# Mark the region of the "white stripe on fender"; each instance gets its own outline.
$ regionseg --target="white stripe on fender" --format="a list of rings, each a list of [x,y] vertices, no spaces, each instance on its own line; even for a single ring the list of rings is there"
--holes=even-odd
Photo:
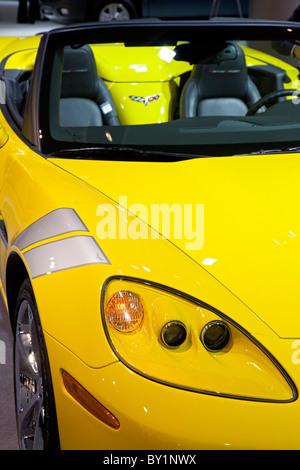
[[[46,243],[40,246],[31,249],[23,254],[30,270],[32,278],[34,278],[59,271],[92,264],[111,264],[93,237],[86,235],[78,235],[63,239]]]
[[[16,247],[22,250],[34,244],[53,237],[76,231],[87,231],[86,227],[73,208],[60,208],[49,213],[29,226],[17,237],[13,243]]]

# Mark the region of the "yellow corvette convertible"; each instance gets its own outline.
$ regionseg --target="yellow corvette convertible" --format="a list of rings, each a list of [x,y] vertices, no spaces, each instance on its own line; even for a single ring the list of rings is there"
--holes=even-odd
[[[150,20],[98,25],[90,24],[60,28],[29,38],[2,38],[0,44],[0,262],[1,295],[13,330],[16,415],[20,449],[300,449],[299,424],[300,352],[300,220],[300,144],[299,65],[293,54],[300,36],[299,24],[241,20],[188,21],[170,22]]]

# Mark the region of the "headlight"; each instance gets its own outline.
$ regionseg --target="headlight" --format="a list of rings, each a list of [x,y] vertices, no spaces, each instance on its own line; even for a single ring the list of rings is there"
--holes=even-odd
[[[162,329],[161,334],[161,338],[164,345],[171,348],[177,348],[182,345],[185,341],[187,337],[186,328],[184,324],[180,322],[175,320],[176,321],[171,321],[166,324]]]
[[[207,350],[213,352],[224,351],[227,346],[230,342],[230,329],[228,325],[222,321],[217,320],[208,323],[204,327],[201,332],[201,339],[203,344]]]
[[[114,277],[108,280],[103,288],[101,302],[102,318],[107,337],[115,353],[126,366],[145,377],[167,385],[200,393],[252,400],[280,402],[291,401],[296,398],[297,392],[290,378],[268,351],[240,326],[220,312],[196,299],[192,298],[172,289],[156,284],[135,279]]]
[[[117,291],[114,295],[113,294],[105,305],[105,316],[107,323],[120,332],[129,333],[138,331],[142,325],[144,317],[144,309],[142,300],[138,295],[130,291]]]

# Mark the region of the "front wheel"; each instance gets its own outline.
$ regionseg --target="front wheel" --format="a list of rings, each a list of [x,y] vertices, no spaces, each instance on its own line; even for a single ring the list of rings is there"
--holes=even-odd
[[[127,0],[122,0],[119,2],[113,2],[106,0],[98,2],[95,9],[94,19],[101,22],[114,21],[120,21],[133,19],[137,17],[136,11],[132,3]]]
[[[13,326],[14,332],[14,362],[15,384],[15,397],[18,437],[20,449],[27,450],[59,449],[54,397],[52,387],[51,376],[44,337],[32,288],[28,278],[22,285],[18,295]]]

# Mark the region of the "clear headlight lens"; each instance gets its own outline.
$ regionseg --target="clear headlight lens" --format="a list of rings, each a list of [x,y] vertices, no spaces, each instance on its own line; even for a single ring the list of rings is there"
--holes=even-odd
[[[290,378],[272,356],[250,335],[243,328],[221,313],[217,315],[215,310],[179,292],[154,284],[145,283],[137,280],[112,278],[106,285],[102,293],[102,316],[105,330],[109,341],[115,353],[123,363],[133,370],[149,378],[168,385],[201,393],[205,393],[237,398],[278,402],[291,401],[296,398],[296,390]]]

